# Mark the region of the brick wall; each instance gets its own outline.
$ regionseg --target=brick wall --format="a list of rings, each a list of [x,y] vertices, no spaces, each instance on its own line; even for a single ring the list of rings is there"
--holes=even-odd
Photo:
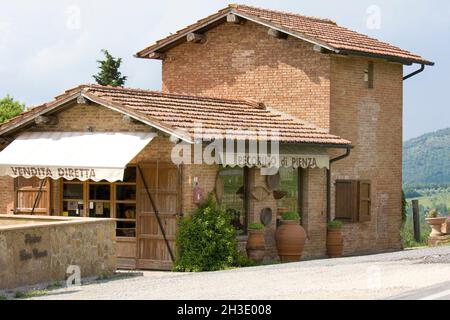
[[[8,176],[2,176],[4,177],[0,177],[0,214],[12,214],[12,210],[14,209],[14,179]]]
[[[374,59],[374,89],[368,89],[364,80],[364,70],[367,66],[367,60],[362,58],[349,58],[333,57],[331,65],[331,132],[351,140],[355,147],[348,158],[333,164],[332,175],[333,182],[337,179],[367,179],[371,181],[372,201],[371,207],[372,217],[371,222],[349,224],[345,224],[345,253],[351,253],[401,249],[400,229],[401,225],[402,140],[402,65]],[[334,213],[334,197],[332,198],[332,213]]]
[[[352,141],[355,147],[350,158],[334,164],[332,179],[370,179],[372,183],[372,219],[369,223],[345,224],[345,254],[401,248],[400,225],[402,118],[402,65],[375,59],[374,89],[368,90],[364,81],[364,71],[367,67],[368,60],[364,58],[344,57],[316,53],[308,43],[289,37],[285,40],[272,38],[267,33],[267,28],[248,21],[244,25],[222,24],[206,32],[208,41],[204,44],[184,43],[169,50],[163,63],[163,91],[233,98],[252,98],[263,102],[282,111],[290,113]],[[309,237],[305,249],[306,256],[321,256],[325,255],[326,219],[326,172],[312,170],[305,178],[305,224]],[[334,215],[334,188],[332,188],[331,210]],[[329,150],[334,157],[343,151]]]
[[[329,115],[328,110],[330,101],[329,84],[330,56],[319,54],[312,50],[313,46],[290,37],[286,40],[273,38],[267,34],[267,28],[247,21],[244,25],[225,23],[207,32],[207,42],[203,44],[184,43],[168,51],[162,70],[163,83],[162,90],[166,92],[191,94],[229,98],[252,98],[265,103],[280,110],[294,114],[325,129],[329,127]]]

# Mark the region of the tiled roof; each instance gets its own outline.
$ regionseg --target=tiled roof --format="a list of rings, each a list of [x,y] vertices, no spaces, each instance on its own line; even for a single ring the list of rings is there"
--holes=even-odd
[[[230,6],[193,24],[159,41],[143,50],[137,53],[138,57],[146,58],[151,53],[157,51],[164,51],[164,46],[173,45],[174,41],[179,41],[182,36],[199,28],[205,28],[211,23],[222,17],[227,14],[232,13],[261,24],[268,25],[310,42],[318,44],[339,54],[369,54],[399,61],[405,63],[416,63],[432,65],[433,63],[425,59],[420,56],[370,37],[338,25],[331,20],[309,17],[296,14],[258,8],[245,5],[228,5]]]
[[[328,145],[350,145],[350,141],[328,133],[310,124],[304,122],[294,117],[263,106],[253,101],[239,100],[232,100],[164,93],[156,91],[94,85],[83,85],[67,91],[62,95],[58,96],[54,101],[26,112],[0,126],[0,132],[6,132],[9,128],[22,122],[32,121],[33,117],[49,108],[70,97],[76,98],[80,94],[88,99],[107,107],[115,108],[121,111],[137,117],[164,129],[168,132],[183,132],[193,140],[194,129],[199,124],[210,133],[226,135],[228,130],[251,130],[259,132],[258,130],[278,130],[281,142]],[[238,138],[244,138],[241,134],[234,132],[233,137]],[[254,139],[254,136],[245,136],[246,139]]]

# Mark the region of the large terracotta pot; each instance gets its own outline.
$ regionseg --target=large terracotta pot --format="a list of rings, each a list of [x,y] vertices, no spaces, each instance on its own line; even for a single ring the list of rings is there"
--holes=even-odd
[[[262,262],[264,258],[265,254],[265,239],[264,234],[265,234],[264,230],[249,230],[248,238],[246,248],[248,257],[258,263]]]
[[[302,226],[300,225],[298,220],[282,220],[281,225],[277,228],[275,236],[278,254],[282,262],[288,262],[299,261],[303,252],[304,245],[306,240],[306,233]]]
[[[327,249],[327,253],[330,258],[333,258],[342,256],[343,252],[343,242],[342,229],[340,228],[329,228],[327,231],[327,243],[326,241]]]
[[[445,217],[438,217],[434,218],[429,218],[425,219],[427,223],[431,226],[432,230],[429,236],[430,237],[438,237],[443,235],[441,231],[442,227],[442,226],[446,221],[447,218]]]

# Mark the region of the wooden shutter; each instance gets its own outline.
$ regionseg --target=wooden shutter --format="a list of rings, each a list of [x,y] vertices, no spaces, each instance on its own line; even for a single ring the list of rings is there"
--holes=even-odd
[[[358,217],[358,221],[362,222],[369,221],[370,221],[371,217],[371,186],[370,181],[359,181],[358,186],[358,198],[359,204]]]
[[[349,221],[352,222],[357,221],[358,215],[358,199],[357,195],[358,191],[358,184],[356,180],[337,180],[335,184],[335,196],[336,200],[335,205],[335,218],[341,220]]]
[[[41,180],[35,177],[29,178],[30,179],[19,177],[14,180],[15,193],[14,210],[14,214],[31,214],[33,210],[33,206],[35,207],[33,214],[40,215],[50,215],[50,179]]]

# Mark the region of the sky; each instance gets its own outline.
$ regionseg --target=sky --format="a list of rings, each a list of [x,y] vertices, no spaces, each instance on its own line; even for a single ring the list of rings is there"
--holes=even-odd
[[[49,101],[65,90],[83,83],[94,83],[92,76],[97,72],[97,60],[102,58],[101,49],[108,49],[113,56],[124,58],[121,72],[129,77],[126,86],[159,90],[161,86],[161,62],[157,60],[140,59],[134,58],[133,54],[156,41],[226,6],[234,1],[202,0],[177,1],[173,0],[157,1],[131,0],[127,1],[107,0],[17,0],[3,2],[0,7],[0,98],[8,94],[30,106],[37,105]],[[450,87],[450,1],[438,0],[378,0],[316,0],[312,1],[298,0],[274,1],[265,0],[251,1],[242,0],[238,3],[331,19],[341,25],[408,50],[436,63],[435,67],[427,67],[425,72],[404,82],[404,140],[450,126],[450,107],[449,103]],[[415,65],[404,69],[405,75],[419,67]]]

